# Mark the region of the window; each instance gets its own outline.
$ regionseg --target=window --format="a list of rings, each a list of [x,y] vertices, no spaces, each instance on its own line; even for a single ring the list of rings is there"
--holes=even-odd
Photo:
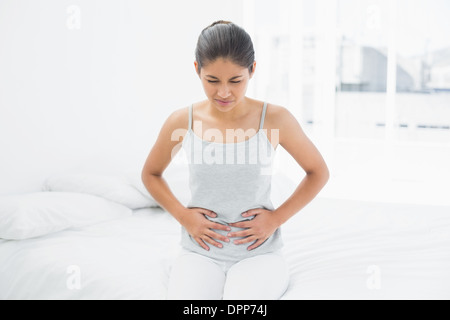
[[[277,1],[259,0],[247,2],[245,15],[251,15],[252,28],[258,63],[258,74],[253,90],[255,95],[283,105],[290,106],[305,126],[316,133],[328,130],[328,136],[333,138],[388,139],[415,141],[450,142],[450,39],[447,35],[450,30],[450,3],[445,0],[330,0],[308,1],[287,0]]]
[[[446,0],[283,0],[279,1],[247,0],[244,12],[244,27],[250,31],[255,43],[258,67],[250,93],[259,98],[288,107],[327,159],[333,178],[327,187],[327,195],[349,198],[447,204],[443,186],[450,178],[450,48],[450,2]],[[291,174],[297,165],[289,161],[287,154],[281,170]]]
[[[416,0],[398,0],[396,31],[397,39],[397,63],[396,88],[397,92],[395,101],[396,109],[396,126],[398,139],[408,141],[433,142],[450,142],[450,39],[447,34],[450,29],[450,21],[448,17],[450,10],[450,2],[443,0],[420,1]]]

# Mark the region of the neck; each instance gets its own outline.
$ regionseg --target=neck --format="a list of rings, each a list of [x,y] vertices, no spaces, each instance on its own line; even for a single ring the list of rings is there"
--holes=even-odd
[[[222,111],[217,108],[211,100],[208,105],[208,109],[211,116],[217,119],[220,119],[221,122],[234,122],[240,119],[249,113],[249,102],[247,97],[245,97],[232,107],[234,108],[227,111]]]

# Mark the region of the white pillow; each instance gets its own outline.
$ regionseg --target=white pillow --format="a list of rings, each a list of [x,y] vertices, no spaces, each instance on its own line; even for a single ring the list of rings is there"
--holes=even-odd
[[[53,176],[46,179],[43,185],[42,191],[70,192],[91,194],[97,196],[119,203],[131,209],[136,209],[150,207],[157,207],[158,205],[145,188],[140,180],[131,176],[129,177],[112,176],[93,174],[63,174]]]
[[[80,227],[97,223],[118,218],[130,216],[133,210],[119,204],[91,195],[76,193],[54,192],[38,192],[28,194],[4,196],[0,196],[0,238],[10,240],[20,240],[37,237],[75,227]]]

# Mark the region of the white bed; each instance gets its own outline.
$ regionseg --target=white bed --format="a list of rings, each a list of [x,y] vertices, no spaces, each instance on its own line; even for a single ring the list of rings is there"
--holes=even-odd
[[[320,198],[316,199],[282,228],[285,245],[284,251],[290,265],[291,281],[283,299],[450,299],[450,208],[427,206],[361,202]],[[159,207],[134,209],[130,215],[80,227],[75,227],[23,240],[0,240],[0,299],[164,299],[171,265],[179,249],[180,227],[174,219]]]

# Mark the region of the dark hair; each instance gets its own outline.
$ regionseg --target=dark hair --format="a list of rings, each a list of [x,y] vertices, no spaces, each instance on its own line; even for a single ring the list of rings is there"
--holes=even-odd
[[[195,55],[199,70],[204,66],[214,61],[219,58],[224,58],[229,59],[240,66],[248,68],[251,74],[253,70],[253,64],[255,60],[255,54],[253,44],[250,36],[244,29],[231,22],[221,20],[213,23],[202,31],[198,39]]]

